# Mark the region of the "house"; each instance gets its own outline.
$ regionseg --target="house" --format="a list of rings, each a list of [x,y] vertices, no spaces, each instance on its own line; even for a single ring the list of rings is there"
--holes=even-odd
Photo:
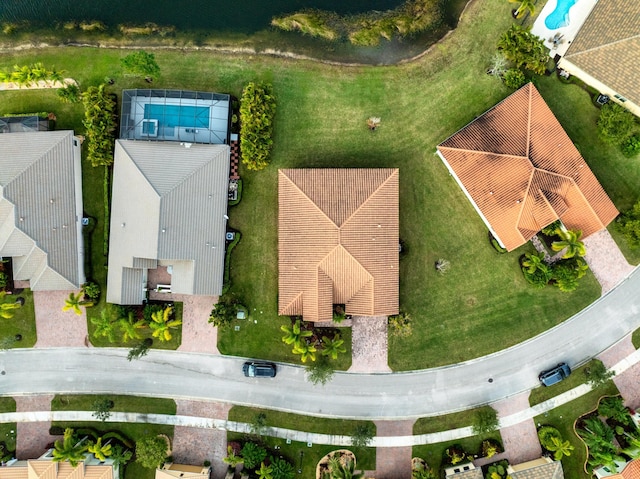
[[[279,203],[278,229],[279,273],[279,315],[302,315],[306,321],[332,321],[333,305],[345,305],[346,314],[371,316],[398,314],[399,307],[399,169],[287,169],[279,171],[278,199]]]
[[[72,477],[74,479],[119,479],[119,473],[117,465],[115,467],[112,459],[108,458],[104,461],[99,461],[92,453],[85,453],[85,460],[79,463],[75,468],[68,461],[58,462],[53,461],[52,449],[50,449],[38,459],[20,460],[12,460],[0,468],[0,479],[67,479]]]
[[[82,225],[83,210],[82,201],[81,146],[73,131],[12,131],[0,135],[0,256],[13,258],[13,280],[28,281],[32,290],[76,290],[85,282]]]
[[[575,76],[622,105],[636,115],[640,116],[640,54],[640,3],[635,0],[608,0],[597,2],[567,50],[558,63],[558,67]]]
[[[198,466],[170,463],[166,463],[160,468],[156,469],[155,479],[209,479],[211,472],[211,467]]]
[[[583,238],[604,229],[619,213],[580,154],[533,84],[529,83],[477,118],[438,146],[438,154],[493,235],[504,248],[511,251],[527,242],[543,228],[560,219],[567,229],[583,231]]]
[[[543,457],[519,464],[511,465],[507,468],[507,474],[513,479],[564,479],[564,475],[562,465],[560,461],[555,461],[548,457]]]
[[[597,479],[601,479],[605,478],[610,479],[637,479],[640,475],[640,459],[635,459],[628,462],[615,461],[615,468],[610,465],[608,466],[600,466],[595,468],[593,472]]]
[[[445,469],[445,479],[485,479],[481,467],[476,468],[474,464],[470,462],[453,465]]]
[[[225,256],[225,242],[230,153],[228,145],[196,144],[166,141],[149,142],[145,141],[120,139],[115,144],[107,287],[107,302],[125,305],[141,304],[145,298],[148,271],[164,265],[171,274],[170,292],[193,295],[220,295],[222,290]]]

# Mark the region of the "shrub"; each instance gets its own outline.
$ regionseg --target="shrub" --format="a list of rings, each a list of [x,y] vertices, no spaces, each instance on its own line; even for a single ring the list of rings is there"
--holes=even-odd
[[[518,69],[512,68],[505,71],[502,78],[505,85],[510,88],[518,89],[524,85],[527,81],[523,72]]]
[[[629,136],[634,126],[635,119],[632,113],[616,103],[610,102],[602,106],[597,123],[599,136],[606,143],[616,145],[621,145]]]
[[[553,446],[552,438],[562,439],[560,432],[556,428],[549,426],[542,426],[538,431],[538,437],[543,448],[548,450],[552,450]]]
[[[621,149],[624,156],[628,157],[632,157],[637,156],[640,152],[640,134],[636,134],[629,137],[622,142]]]
[[[240,107],[241,124],[240,137],[240,144],[243,163],[251,170],[260,170],[268,166],[270,161],[269,157],[273,142],[272,137],[273,125],[276,109],[276,104],[271,85],[251,82],[243,90]]]
[[[82,99],[85,110],[85,117],[82,124],[86,127],[87,149],[87,158],[94,167],[100,165],[111,165],[113,161],[114,138],[116,127],[116,102],[113,97],[105,91],[105,85],[102,84],[97,87],[89,87],[86,91],[82,93]]]
[[[272,479],[295,479],[295,469],[293,465],[284,458],[273,457],[271,461],[272,473]]]
[[[497,416],[497,412],[493,408],[489,407],[485,407],[477,411],[473,419],[472,426],[473,432],[478,435],[481,434],[489,433],[495,430],[499,427],[499,420]]]
[[[579,279],[583,277],[588,269],[588,266],[585,261],[576,257],[574,257],[567,260],[558,262],[552,266],[551,275],[555,285],[563,292],[570,292],[577,289]]]
[[[91,282],[87,282],[82,286],[82,290],[86,298],[92,301],[97,302],[100,297],[101,292],[101,288],[97,283]]]
[[[503,451],[500,445],[497,441],[490,439],[486,440],[483,440],[481,446],[481,453],[482,457],[490,458],[499,453]]]
[[[604,384],[608,381],[615,375],[615,371],[608,371],[606,367],[602,362],[598,360],[594,360],[592,365],[585,369],[585,373],[587,381],[590,385],[594,388],[598,387]]]
[[[445,450],[445,454],[447,457],[451,465],[455,465],[462,462],[466,458],[466,454],[464,450],[460,444],[456,444],[451,446]]]
[[[634,249],[640,246],[640,199],[631,209],[625,212],[618,218],[617,222],[618,228],[626,238],[631,248]]]
[[[167,456],[167,443],[164,437],[158,436],[146,436],[136,442],[136,461],[146,468],[157,468],[164,462]]]
[[[488,237],[490,242],[492,246],[498,253],[502,254],[507,253],[507,250],[501,246],[489,230],[488,235]]]
[[[121,59],[121,64],[125,71],[132,75],[153,79],[157,78],[160,73],[160,69],[155,59],[155,55],[142,50],[130,54]]]
[[[373,439],[376,432],[376,428],[374,424],[370,422],[366,422],[357,425],[354,430],[351,437],[352,441],[352,445],[355,447],[367,447]]]
[[[241,453],[243,460],[245,468],[251,470],[255,469],[266,457],[267,453],[265,448],[259,445],[252,442],[246,442],[242,448]]]
[[[236,299],[229,296],[222,296],[214,306],[210,314],[208,322],[212,324],[216,327],[223,328],[227,327],[236,319],[238,308],[238,303]]]
[[[65,87],[57,89],[57,94],[59,99],[65,103],[78,103],[81,98],[81,94],[80,90],[78,86],[74,84],[70,84]]]
[[[545,72],[548,59],[548,50],[545,46],[543,40],[518,25],[514,25],[502,35],[499,40],[497,46],[506,59],[514,63],[517,68],[524,68],[537,74],[541,75]]]
[[[397,315],[389,316],[388,320],[388,324],[389,330],[392,335],[400,337],[407,337],[412,334],[412,330],[411,319],[409,314],[405,312],[401,312]]]

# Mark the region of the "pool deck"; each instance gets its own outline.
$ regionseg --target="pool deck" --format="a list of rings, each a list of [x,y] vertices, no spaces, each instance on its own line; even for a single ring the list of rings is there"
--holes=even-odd
[[[558,0],[549,0],[543,8],[536,20],[532,28],[531,32],[535,35],[543,39],[544,43],[550,50],[549,54],[552,58],[558,55],[563,56],[576,36],[581,27],[597,2],[597,0],[578,0],[569,10],[569,26],[551,30],[545,26],[545,19],[555,10]],[[555,35],[561,41],[554,45],[553,39]]]

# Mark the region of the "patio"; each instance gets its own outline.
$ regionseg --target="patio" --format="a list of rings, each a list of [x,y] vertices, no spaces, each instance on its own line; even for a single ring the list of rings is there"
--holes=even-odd
[[[567,15],[568,21],[568,25],[557,28],[550,28],[545,25],[545,21],[555,10],[559,3],[563,5],[567,0],[549,0],[540,12],[530,32],[544,40],[545,46],[550,50],[549,55],[553,58],[564,55],[572,42],[575,38],[586,19],[597,2],[597,0],[577,0],[575,4],[569,8]]]

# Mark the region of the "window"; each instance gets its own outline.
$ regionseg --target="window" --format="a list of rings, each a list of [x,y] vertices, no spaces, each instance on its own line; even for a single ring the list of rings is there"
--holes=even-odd
[[[624,103],[625,101],[626,103],[627,99],[618,94],[615,94],[614,97],[620,101]]]

